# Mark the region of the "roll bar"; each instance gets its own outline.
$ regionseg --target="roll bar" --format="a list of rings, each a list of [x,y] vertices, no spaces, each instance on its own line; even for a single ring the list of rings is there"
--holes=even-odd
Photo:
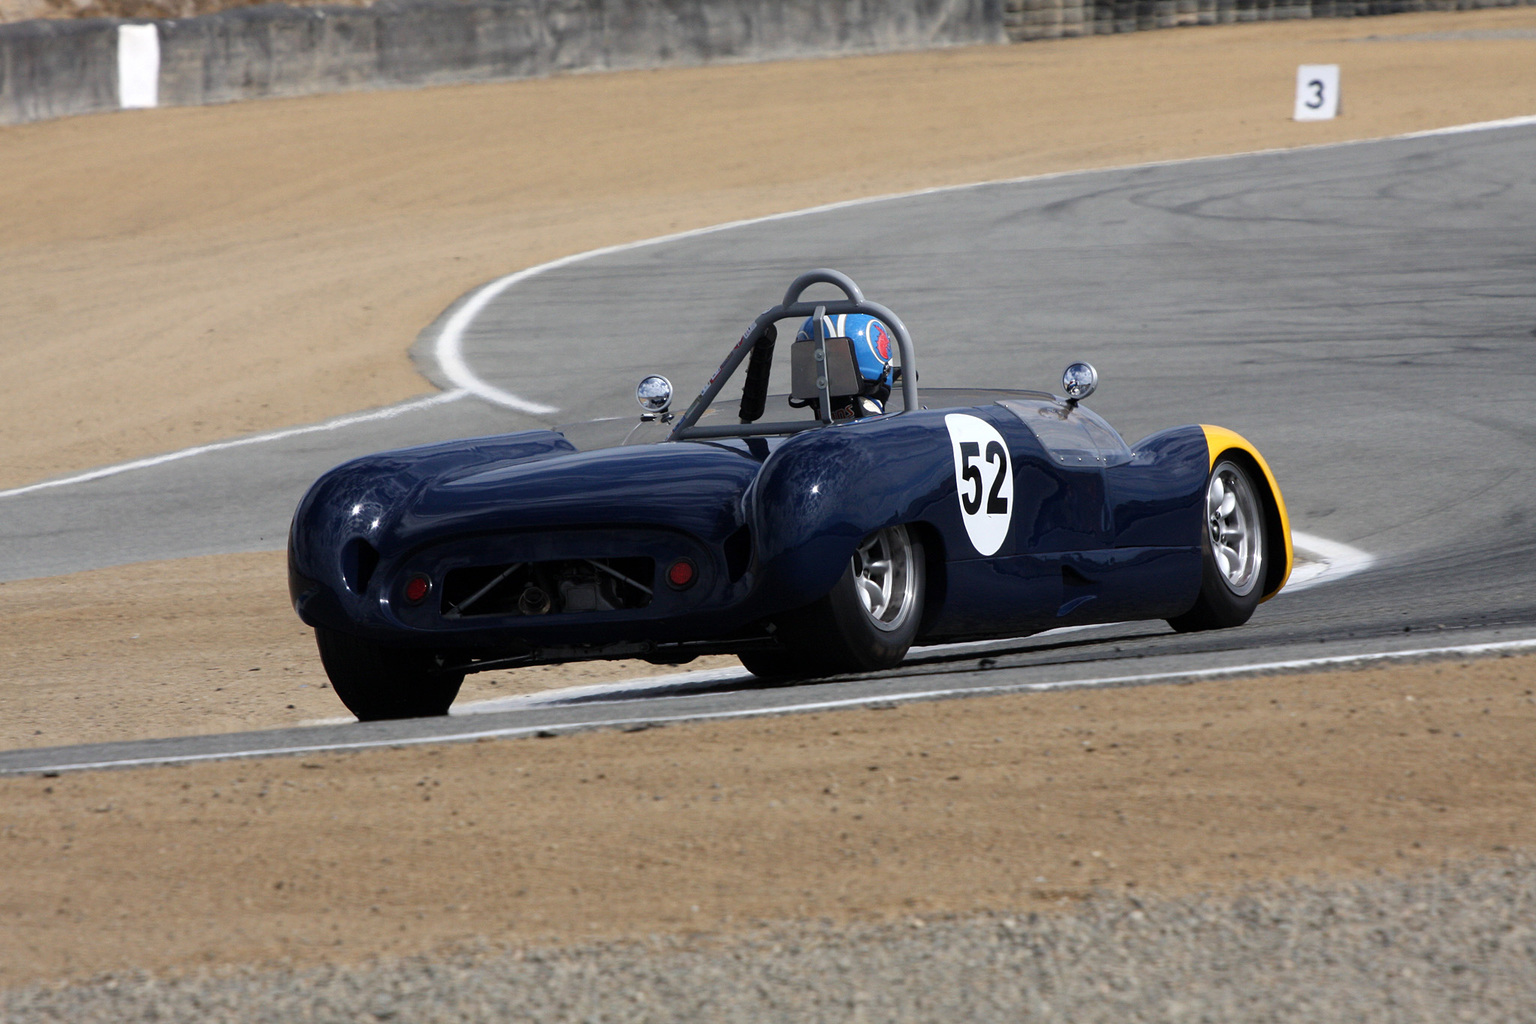
[[[896,314],[883,305],[866,299],[858,285],[848,276],[834,269],[821,268],[798,275],[788,288],[781,303],[758,315],[674,427],[668,439],[674,440],[790,434],[831,424],[830,399],[825,370],[827,348],[821,321],[825,315],[862,314],[878,317],[895,335],[901,358],[903,409],[918,410],[917,375],[915,353],[909,332]],[[818,378],[820,416],[817,420],[767,423],[747,423],[701,427],[696,424],[746,357],[763,343],[769,353],[774,342],[772,328],[779,320],[813,318],[818,362],[822,370]],[[845,298],[822,302],[806,302],[801,299],[803,292],[814,284],[829,284],[841,290]]]

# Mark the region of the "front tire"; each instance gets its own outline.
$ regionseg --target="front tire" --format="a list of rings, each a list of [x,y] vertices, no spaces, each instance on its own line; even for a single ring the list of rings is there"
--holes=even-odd
[[[347,634],[317,627],[315,632],[322,663],[338,696],[346,707],[361,721],[369,721],[438,716],[446,715],[462,684],[464,673],[443,672],[431,654],[409,649],[393,648]]]
[[[1262,597],[1264,573],[1264,512],[1251,471],[1232,459],[1219,460],[1208,478],[1202,534],[1202,587],[1193,609],[1167,621],[1179,633],[1240,626],[1250,618]]]
[[[921,542],[902,524],[875,531],[861,541],[841,578],[824,598],[778,622],[780,641],[785,650],[782,659],[764,651],[742,662],[756,675],[758,665],[768,673],[765,678],[820,675],[888,669],[901,663],[915,638],[922,619],[926,582],[925,554]]]

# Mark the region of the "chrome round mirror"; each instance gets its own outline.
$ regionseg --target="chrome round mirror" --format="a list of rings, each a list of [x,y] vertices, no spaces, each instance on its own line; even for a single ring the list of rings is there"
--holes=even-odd
[[[644,413],[655,414],[664,413],[669,409],[673,396],[673,388],[671,383],[666,377],[659,375],[651,375],[644,378],[636,388],[636,399]]]
[[[1063,390],[1069,402],[1075,403],[1090,396],[1096,388],[1098,381],[1098,374],[1091,364],[1084,362],[1078,362],[1069,366],[1063,374],[1062,382]]]

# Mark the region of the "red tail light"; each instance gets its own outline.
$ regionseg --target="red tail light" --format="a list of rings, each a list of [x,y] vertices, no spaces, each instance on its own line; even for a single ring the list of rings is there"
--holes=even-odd
[[[670,586],[676,589],[685,589],[694,583],[697,575],[695,565],[688,559],[684,558],[673,562],[667,571],[667,580]]]
[[[405,599],[412,604],[418,604],[425,599],[431,589],[431,579],[423,574],[416,574],[409,578],[404,589]]]

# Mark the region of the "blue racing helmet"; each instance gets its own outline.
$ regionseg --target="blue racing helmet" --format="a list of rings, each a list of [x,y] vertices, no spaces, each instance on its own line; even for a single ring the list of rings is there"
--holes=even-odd
[[[893,335],[884,323],[875,317],[864,314],[839,314],[823,316],[824,337],[847,337],[851,339],[860,376],[866,384],[875,384],[888,376],[896,345]],[[808,318],[801,326],[796,336],[797,341],[814,340],[814,318]]]

